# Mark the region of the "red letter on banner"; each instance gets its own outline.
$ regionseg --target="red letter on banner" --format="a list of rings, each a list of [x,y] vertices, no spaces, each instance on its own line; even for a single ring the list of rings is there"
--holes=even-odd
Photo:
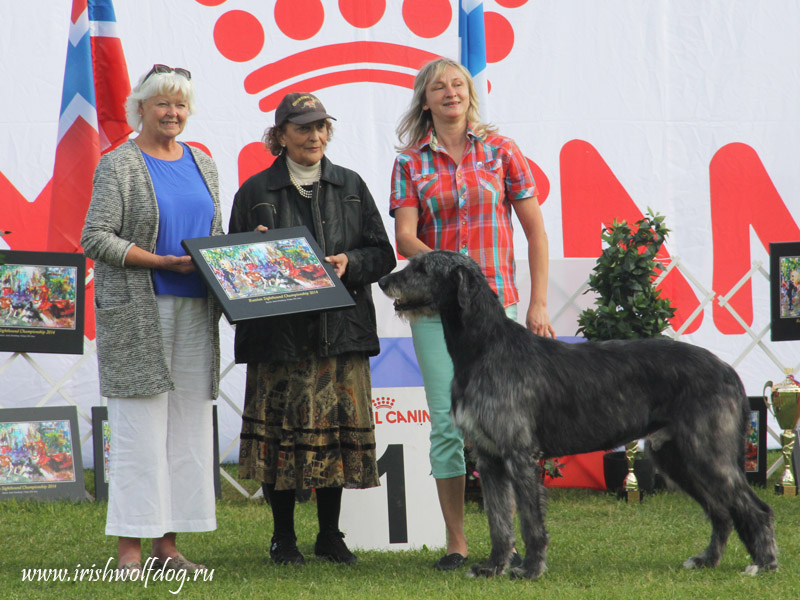
[[[714,261],[713,288],[717,295],[726,295],[751,267],[750,238],[750,226],[754,229],[764,247],[768,250],[769,243],[800,240],[800,230],[782,200],[756,152],[750,147],[741,143],[732,143],[721,148],[712,159],[710,165],[710,191]],[[752,285],[749,279],[730,300],[729,304],[747,325],[752,325],[753,317]],[[741,334],[744,330],[727,309],[714,303],[714,321],[719,331],[725,334]]]
[[[567,143],[562,149],[560,158],[562,209],[562,222],[565,257],[598,257],[602,251],[601,231],[603,226],[609,224],[615,219],[632,223],[642,218],[642,214],[606,163],[593,146],[585,141],[574,140]],[[698,306],[699,302],[693,290],[678,269],[673,269],[659,286],[662,293],[673,301],[676,313],[671,322],[674,329],[678,329]],[[692,333],[698,329],[702,321],[702,313],[687,328],[684,333]],[[663,245],[659,255],[665,265],[669,263],[669,254]]]
[[[42,227],[42,223],[47,221],[47,217],[50,206],[51,186],[50,180],[34,202],[29,202],[0,171],[0,198],[2,202],[2,217],[0,217],[0,234],[4,229],[11,232],[5,240],[9,247],[14,250],[39,250],[45,247],[47,232],[47,227]]]

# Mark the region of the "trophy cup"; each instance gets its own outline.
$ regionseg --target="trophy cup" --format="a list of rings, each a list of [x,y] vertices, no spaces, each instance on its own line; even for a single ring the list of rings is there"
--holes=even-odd
[[[792,472],[792,454],[796,436],[795,431],[800,419],[800,386],[793,376],[791,369],[786,369],[786,380],[774,386],[772,381],[767,382],[762,393],[779,425],[783,430],[780,437],[784,462],[784,471],[775,488],[775,493],[787,496],[797,496],[796,482]],[[767,388],[771,388],[771,394],[768,400],[765,393]]]
[[[626,444],[625,454],[628,466],[628,470],[623,483],[623,493],[627,503],[637,503],[641,502],[642,497],[637,478],[634,472],[634,465],[636,460],[638,449],[638,440],[634,440]]]

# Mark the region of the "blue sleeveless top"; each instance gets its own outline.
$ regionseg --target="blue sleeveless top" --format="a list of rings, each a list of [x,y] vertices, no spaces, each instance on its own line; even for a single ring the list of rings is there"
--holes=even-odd
[[[159,211],[159,226],[155,254],[183,256],[187,253],[180,244],[183,239],[209,236],[214,214],[213,199],[188,147],[181,142],[184,151],[183,156],[175,161],[162,160],[143,153],[155,192]],[[161,269],[153,269],[154,290],[157,295],[171,295],[183,297],[203,298],[207,296],[207,287],[197,271],[187,274]]]

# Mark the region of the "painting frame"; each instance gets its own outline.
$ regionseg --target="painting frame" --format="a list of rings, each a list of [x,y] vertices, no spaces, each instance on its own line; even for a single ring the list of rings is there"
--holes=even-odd
[[[757,485],[761,487],[766,487],[767,481],[767,437],[768,417],[766,399],[761,396],[749,396],[750,410],[746,440],[745,465],[745,471],[748,482],[752,485]]]
[[[303,226],[257,232],[251,232],[182,240],[182,245],[191,257],[204,281],[219,302],[228,321],[233,324],[245,320],[304,312],[340,309],[354,306],[355,302],[343,283],[335,273],[333,266],[324,260],[324,254],[307,228]]]
[[[796,482],[800,482],[800,443],[796,440],[800,440],[800,426],[795,431],[796,438],[792,453],[792,471]],[[800,492],[800,483],[798,483],[798,492]]]
[[[800,242],[774,242],[769,244],[770,264],[770,319],[771,341],[781,341],[800,340]]]
[[[94,469],[95,501],[108,501],[108,477],[110,469],[110,444],[111,440],[107,406],[91,406],[93,445]]]
[[[86,260],[84,255],[79,253],[45,252],[0,249],[0,351],[9,352],[33,353],[84,354],[85,291]]]
[[[82,502],[86,497],[77,409],[74,405],[62,406],[0,409],[0,500],[31,498],[39,500],[71,499]]]
[[[215,497],[218,501],[222,499],[222,491],[220,471],[220,449],[219,440],[218,417],[218,405],[214,402],[212,415],[213,423],[213,478]]]

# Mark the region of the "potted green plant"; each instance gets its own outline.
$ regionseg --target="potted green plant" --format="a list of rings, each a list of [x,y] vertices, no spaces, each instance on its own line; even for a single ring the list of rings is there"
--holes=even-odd
[[[663,222],[665,217],[649,212],[631,227],[624,221],[615,220],[602,234],[602,239],[606,246],[599,258],[589,278],[588,291],[596,293],[595,308],[583,310],[578,319],[578,333],[590,341],[660,337],[670,325],[669,321],[674,315],[675,311],[670,300],[662,297],[652,282],[664,267],[655,259],[669,232]]]
[[[664,217],[648,209],[647,215],[631,226],[625,221],[615,221],[601,234],[605,247],[590,276],[587,291],[596,293],[595,307],[582,311],[578,320],[578,333],[590,341],[660,337],[668,327],[675,312],[670,299],[663,298],[653,282],[664,267],[655,259],[669,232],[664,223]],[[634,471],[641,472],[645,490],[653,488],[653,466],[636,458],[637,439],[627,445],[625,452],[609,453],[603,458],[608,490],[614,491],[619,487],[614,481],[623,479],[627,499],[637,497],[640,488]],[[626,462],[628,474],[624,475]],[[623,474],[618,473],[621,465]]]

